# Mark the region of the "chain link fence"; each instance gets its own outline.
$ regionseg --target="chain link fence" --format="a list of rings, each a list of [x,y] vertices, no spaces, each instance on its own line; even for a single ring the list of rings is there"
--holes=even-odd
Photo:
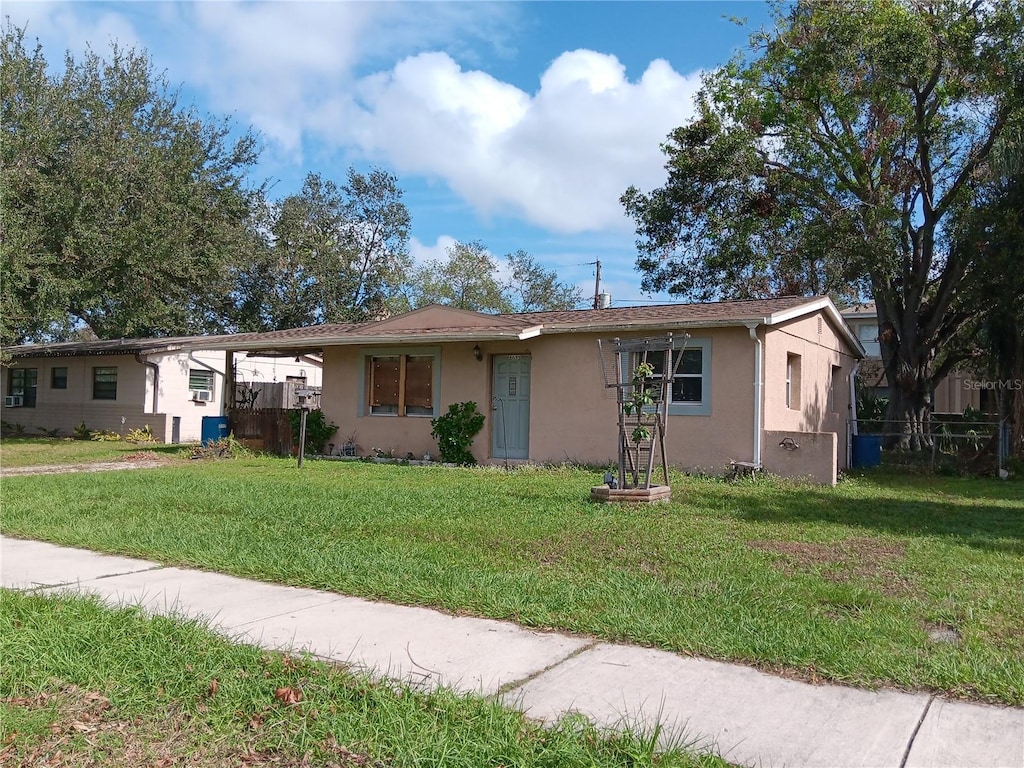
[[[906,423],[879,419],[862,419],[847,422],[847,439],[853,468],[880,466],[900,469],[962,474],[1003,476],[1010,451],[1010,425],[1004,420],[978,420],[952,414],[933,414],[912,436],[906,431]]]

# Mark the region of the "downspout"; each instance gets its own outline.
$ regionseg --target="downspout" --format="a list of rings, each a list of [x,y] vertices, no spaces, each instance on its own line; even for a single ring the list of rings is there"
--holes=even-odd
[[[757,467],[761,466],[762,409],[762,369],[763,345],[757,334],[757,324],[746,324],[751,338],[755,343],[754,378],[754,423],[753,446],[753,464]]]
[[[154,373],[153,408],[152,413],[155,414],[159,413],[159,397],[160,375],[160,369],[158,364],[143,357],[142,352],[136,352],[134,356],[136,361],[143,365],[152,369]]]
[[[853,436],[859,435],[858,428],[858,420],[856,396],[856,380],[862,361],[858,360],[855,364],[851,372],[849,381],[850,395],[850,403],[849,407],[851,416],[850,423],[847,430],[847,452],[846,456],[848,468],[852,466],[852,452]]]

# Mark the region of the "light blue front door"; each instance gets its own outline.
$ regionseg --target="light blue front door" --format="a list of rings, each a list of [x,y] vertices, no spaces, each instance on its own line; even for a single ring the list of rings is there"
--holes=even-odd
[[[530,384],[530,374],[531,358],[527,355],[495,355],[493,359],[492,457],[496,459],[529,459]]]

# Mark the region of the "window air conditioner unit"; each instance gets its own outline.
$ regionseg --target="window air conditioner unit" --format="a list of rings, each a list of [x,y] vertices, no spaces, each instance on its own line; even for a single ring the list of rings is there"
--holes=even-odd
[[[213,399],[213,392],[210,390],[197,390],[192,392],[194,401],[211,402]]]
[[[4,401],[4,407],[21,407],[23,404],[23,396],[5,396]]]

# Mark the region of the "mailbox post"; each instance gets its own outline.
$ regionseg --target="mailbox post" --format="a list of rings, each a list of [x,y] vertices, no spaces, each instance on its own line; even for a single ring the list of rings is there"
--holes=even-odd
[[[298,454],[298,467],[301,468],[304,462],[307,418],[311,403],[316,393],[314,390],[300,389],[295,391],[300,406],[300,424]]]

